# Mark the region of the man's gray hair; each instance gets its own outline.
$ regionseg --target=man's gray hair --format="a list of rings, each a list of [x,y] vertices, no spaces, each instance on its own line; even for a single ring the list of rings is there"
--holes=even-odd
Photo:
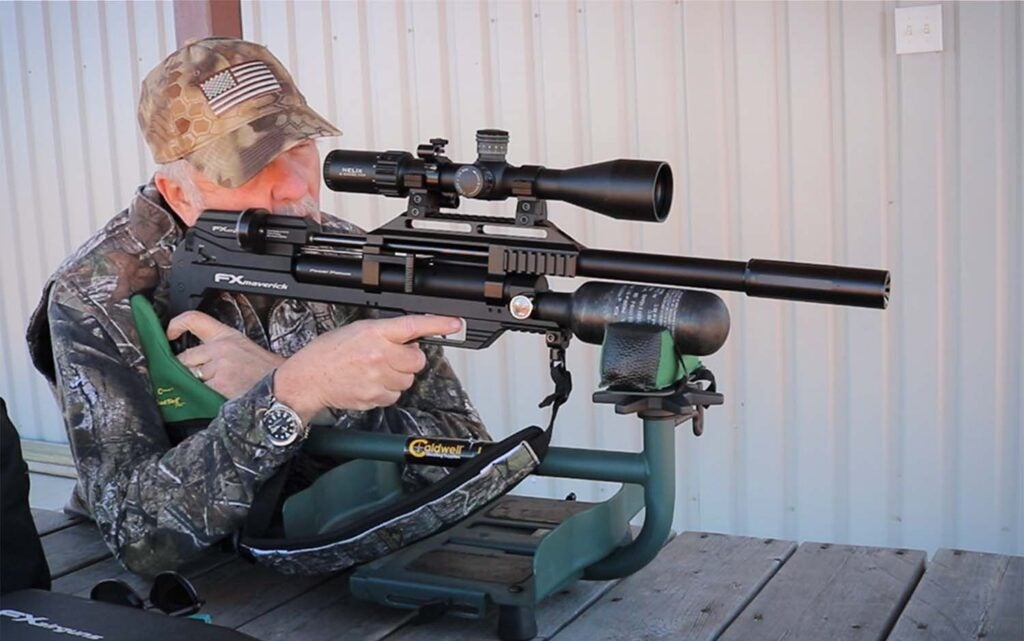
[[[167,163],[157,165],[156,172],[163,175],[180,186],[184,192],[186,198],[200,211],[205,209],[204,198],[192,177],[195,170],[186,159],[178,159]]]

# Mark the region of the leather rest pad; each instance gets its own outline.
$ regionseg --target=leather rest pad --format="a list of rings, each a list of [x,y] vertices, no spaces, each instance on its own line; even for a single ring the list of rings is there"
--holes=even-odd
[[[618,391],[633,391],[646,392],[661,389],[674,383],[678,378],[678,361],[668,332],[657,326],[622,323],[607,326],[601,354],[601,387]]]

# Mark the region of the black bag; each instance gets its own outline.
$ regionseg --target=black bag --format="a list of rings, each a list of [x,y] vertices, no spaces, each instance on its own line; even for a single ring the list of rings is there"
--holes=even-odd
[[[38,533],[31,515],[29,503],[29,482],[28,467],[23,459],[18,433],[8,416],[5,401],[0,397],[0,501],[2,508],[0,515],[0,594],[27,588],[50,589],[50,574]]]
[[[187,618],[173,617],[163,614],[95,601],[69,595],[33,590],[23,590],[4,595],[0,600],[0,634],[4,641],[34,641],[78,639],[103,639],[107,641],[255,641],[251,636],[229,629]]]

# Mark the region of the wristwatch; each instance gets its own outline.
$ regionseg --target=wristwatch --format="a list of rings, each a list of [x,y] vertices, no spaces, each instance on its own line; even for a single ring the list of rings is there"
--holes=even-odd
[[[272,396],[270,406],[262,415],[259,421],[269,440],[273,445],[280,447],[288,446],[305,435],[306,427],[301,418],[293,409],[282,403]]]

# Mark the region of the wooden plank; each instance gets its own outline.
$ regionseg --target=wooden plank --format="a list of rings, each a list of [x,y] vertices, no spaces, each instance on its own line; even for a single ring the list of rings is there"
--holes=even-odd
[[[925,553],[920,551],[810,543],[803,543],[777,574],[724,632],[720,641],[772,639],[829,641],[880,639],[885,638],[924,571]]]
[[[606,593],[619,583],[619,580],[597,582],[579,582],[550,596],[542,603],[537,615],[538,637],[544,639],[552,638],[594,604],[600,600]],[[494,625],[498,625],[495,618]]]
[[[889,637],[890,641],[917,641],[951,639],[1024,639],[1024,611],[1020,608],[1024,601],[1024,558],[946,549],[941,549],[936,554]]]
[[[43,549],[49,565],[52,579],[56,579],[111,556],[110,552],[96,530],[96,525],[91,522],[83,522],[52,533],[42,538]]]
[[[42,463],[68,469],[69,478],[77,478],[74,461],[68,443],[52,443],[27,439],[22,439],[21,444],[23,456],[27,463]]]
[[[750,601],[796,549],[794,542],[694,532],[686,532],[675,539],[653,563],[619,583],[577,619],[554,637],[555,641],[575,639],[600,640],[713,639]]]
[[[68,515],[62,512],[33,508],[32,507],[31,512],[36,528],[41,537],[71,526],[84,521],[82,517]]]
[[[348,587],[349,573],[332,579],[243,625],[239,630],[265,641],[296,639],[307,641],[333,640],[341,637],[371,641],[384,638],[412,616],[412,612],[388,608],[357,600],[351,594]],[[223,625],[223,621],[215,619],[216,623]]]
[[[202,611],[212,617],[215,624],[227,627],[237,628],[292,600],[331,578],[330,576],[287,576],[237,558],[196,578],[193,583],[198,593],[207,601]]]
[[[331,577],[325,576],[301,577],[283,576],[268,569],[245,562],[232,555],[212,552],[210,557],[203,557],[181,570],[193,580],[199,595],[207,601],[202,611],[210,615],[219,626],[238,627],[307,591]],[[87,595],[95,583],[106,578],[120,578],[125,580],[143,596],[147,596],[152,582],[124,570],[110,554],[92,522],[72,526],[43,537],[42,541],[53,579],[55,591]]]
[[[206,602],[201,612],[210,615],[219,626],[238,627],[291,600],[330,578],[326,576],[302,577],[283,576],[266,568],[248,563],[229,553],[213,550],[183,567],[180,571],[191,579],[199,594]],[[44,549],[50,565],[54,591],[86,596],[95,584],[107,578],[123,579],[142,596],[147,597],[152,584],[151,580],[134,574],[123,568],[110,554],[92,523],[84,523],[60,531],[43,538]]]
[[[119,579],[125,581],[140,595],[144,597],[149,594],[152,584],[151,580],[135,574],[124,568],[118,560],[111,557],[75,571],[54,581],[52,587],[53,591],[87,597],[94,586],[101,581],[108,579]],[[191,580],[235,559],[235,555],[217,550],[212,550],[179,569],[180,573]],[[207,595],[199,594],[205,599]]]
[[[33,461],[26,458],[26,463],[30,473],[68,479],[77,479],[77,472],[73,465],[69,466],[53,463]]]

